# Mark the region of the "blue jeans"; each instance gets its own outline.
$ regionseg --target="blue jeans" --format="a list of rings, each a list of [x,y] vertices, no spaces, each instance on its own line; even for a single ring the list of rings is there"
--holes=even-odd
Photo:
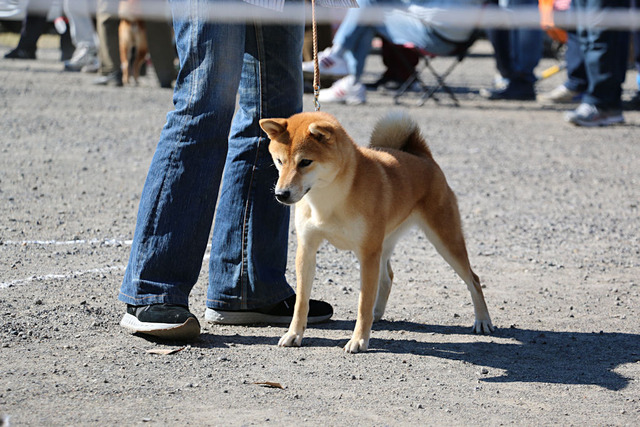
[[[622,105],[621,99],[622,87],[626,74],[629,40],[629,31],[614,31],[591,25],[598,20],[598,16],[605,13],[612,8],[629,8],[629,0],[577,0],[571,5],[579,12],[591,11],[596,13],[593,22],[586,20],[578,22],[577,32],[584,58],[588,84],[587,89],[582,101],[604,109],[620,109]]]
[[[587,89],[588,81],[584,60],[584,56],[582,51],[578,37],[575,31],[571,30],[568,33],[567,49],[565,55],[565,59],[567,70],[567,80],[564,84],[565,87],[573,91],[582,93]]]
[[[366,59],[371,49],[371,43],[377,32],[376,27],[372,25],[366,25],[361,22],[362,14],[365,13],[367,8],[378,5],[377,0],[358,0],[359,8],[349,9],[334,36],[333,41],[333,45],[339,53],[343,55],[349,69],[349,73],[354,75],[358,81],[363,73]],[[384,4],[394,0],[383,0],[378,3]]]
[[[174,110],[168,114],[142,192],[131,254],[119,295],[121,301],[134,305],[161,303],[188,305],[188,296],[198,277],[215,213],[211,253],[207,306],[216,309],[238,310],[255,308],[276,303],[294,294],[285,278],[289,217],[289,208],[277,203],[273,194],[277,173],[268,151],[268,140],[259,126],[259,118],[287,117],[302,110],[303,86],[301,64],[303,33],[302,17],[299,25],[263,25],[259,23],[233,24],[204,21],[200,8],[212,3],[206,0],[171,1],[180,69],[174,92]],[[234,115],[237,95],[238,109]]]
[[[489,36],[495,51],[497,69],[503,77],[517,83],[533,86],[536,80],[534,70],[542,57],[543,47],[543,33],[540,29],[520,28],[515,28],[508,30],[490,30]],[[516,11],[537,7],[537,0],[499,0],[499,6]]]
[[[360,21],[367,8],[374,6],[403,7],[408,3],[401,0],[358,0],[359,9],[349,9],[334,36],[333,43],[335,50],[344,56],[350,73],[359,81],[363,73],[367,56],[371,49],[371,43],[376,33],[395,44],[405,44],[410,43],[437,55],[448,55],[456,49],[456,44],[447,42],[435,35],[434,31],[417,17],[395,11],[388,12],[380,25],[369,25]],[[411,3],[428,5],[429,1],[415,1]]]

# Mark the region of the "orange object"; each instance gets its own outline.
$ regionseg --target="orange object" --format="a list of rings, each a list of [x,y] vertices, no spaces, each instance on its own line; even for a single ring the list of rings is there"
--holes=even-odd
[[[554,0],[539,0],[540,21],[541,27],[552,39],[562,43],[566,43],[568,39],[568,36],[566,31],[556,27],[553,19],[554,7]]]

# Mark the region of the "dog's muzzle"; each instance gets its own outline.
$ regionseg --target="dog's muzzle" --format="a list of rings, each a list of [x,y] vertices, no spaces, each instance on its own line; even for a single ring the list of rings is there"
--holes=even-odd
[[[282,203],[283,204],[291,204],[291,192],[287,190],[276,190],[275,192],[275,196],[278,202]]]

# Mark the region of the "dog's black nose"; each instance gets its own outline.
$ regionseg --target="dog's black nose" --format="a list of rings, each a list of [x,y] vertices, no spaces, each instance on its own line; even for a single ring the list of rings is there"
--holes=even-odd
[[[291,192],[287,190],[276,190],[275,195],[276,199],[281,203],[288,203],[289,200],[291,195]]]

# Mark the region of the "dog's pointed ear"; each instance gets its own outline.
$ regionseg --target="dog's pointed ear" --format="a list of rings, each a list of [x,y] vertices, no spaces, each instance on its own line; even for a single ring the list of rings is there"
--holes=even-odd
[[[318,121],[310,124],[308,128],[310,134],[314,136],[318,141],[325,142],[329,142],[335,130],[335,126],[331,123],[327,121]]]
[[[266,132],[270,139],[275,139],[287,130],[287,120],[285,119],[272,118],[270,119],[260,119],[259,123],[262,129]]]

